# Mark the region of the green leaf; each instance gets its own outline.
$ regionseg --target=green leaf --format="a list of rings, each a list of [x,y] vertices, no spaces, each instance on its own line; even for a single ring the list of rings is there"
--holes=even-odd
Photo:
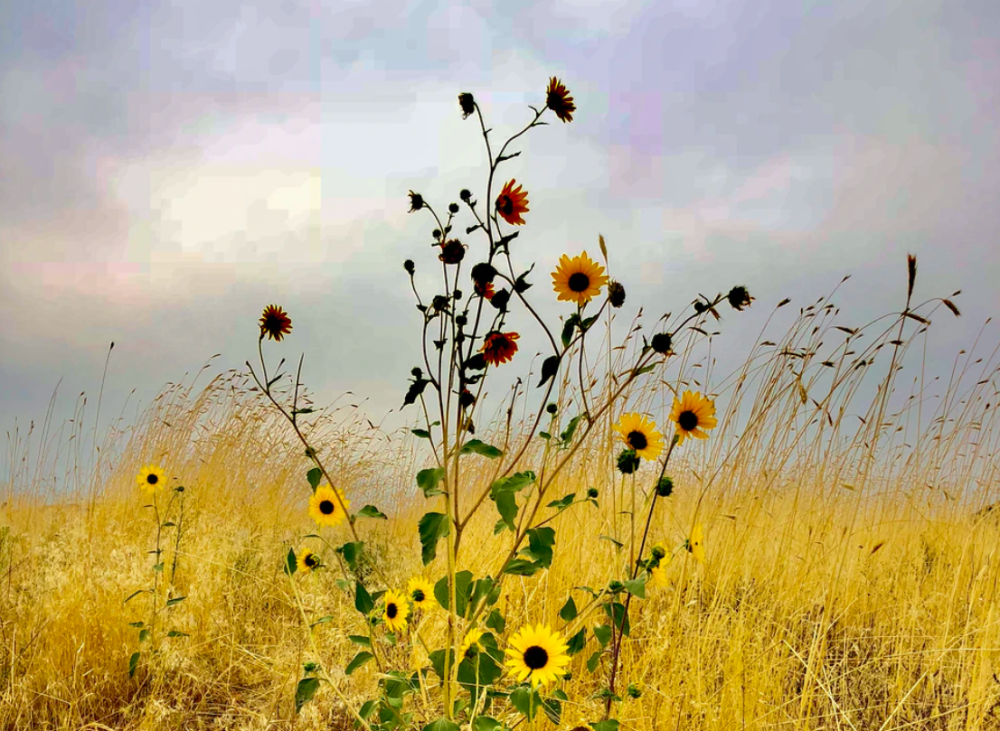
[[[541,700],[538,694],[529,687],[523,686],[514,689],[510,694],[508,699],[514,707],[521,713],[531,721],[541,706]]]
[[[147,589],[141,589],[132,593],[129,597],[125,599],[123,603],[126,603],[137,596],[148,591]]]
[[[444,468],[430,468],[419,471],[416,476],[416,482],[427,498],[444,493],[438,489],[438,484],[444,479],[445,473]]]
[[[598,666],[603,655],[605,651],[599,650],[593,653],[588,659],[587,664],[587,668],[590,673],[593,674]]]
[[[518,558],[514,558],[508,562],[503,571],[506,574],[524,576],[532,576],[540,571],[541,567],[534,561]]]
[[[593,628],[594,635],[598,640],[602,647],[606,647],[611,640],[613,631],[611,627],[606,625],[598,625]]]
[[[445,655],[446,651],[442,649],[429,653],[429,658],[435,673],[442,679],[444,678],[444,673]],[[447,650],[451,659],[450,663],[450,667],[454,667],[454,650]]]
[[[472,572],[465,570],[455,573],[456,613],[460,616],[464,616],[468,607],[468,600],[472,591]],[[450,608],[448,584],[448,578],[446,575],[434,585],[434,595],[440,606],[446,610]]]
[[[541,430],[538,434],[539,437],[545,440],[550,440],[551,438],[551,434],[547,432]]]
[[[180,597],[176,597],[171,599],[166,602],[165,607],[171,607],[176,605],[185,600],[187,596],[182,596]]]
[[[555,531],[550,527],[545,526],[527,530],[527,536],[529,540],[529,547],[520,550],[519,554],[535,561],[540,568],[547,568],[551,565],[553,558],[553,549],[555,542]]]
[[[319,687],[320,683],[319,679],[315,678],[303,678],[297,685],[295,699],[295,705],[296,713],[299,713],[303,705],[313,699]]]
[[[363,719],[368,720],[372,712],[374,711],[378,704],[378,700],[368,700],[363,704],[359,710],[359,714]]]
[[[314,492],[319,485],[322,478],[322,471],[319,467],[314,467],[307,472],[307,480]]]
[[[474,731],[501,731],[502,727],[501,722],[491,717],[485,716],[477,716],[473,725]]]
[[[441,717],[423,727],[422,731],[460,731],[459,725],[443,717]]]
[[[174,630],[168,631],[167,637],[188,637],[188,634],[180,631]]]
[[[164,528],[171,527],[176,527],[175,523],[171,521],[167,521],[160,526]]]
[[[573,313],[565,322],[562,330],[561,337],[562,343],[564,348],[568,347],[573,337],[574,329],[581,323],[578,314]]]
[[[135,652],[130,656],[129,663],[129,677],[133,677],[137,669],[140,658],[140,652]]]
[[[582,651],[586,644],[586,626],[579,631],[568,641],[567,646],[568,646],[567,653],[571,655],[575,655]]]
[[[365,505],[357,514],[358,517],[376,518],[387,519],[387,516],[379,510],[374,505]]]
[[[357,581],[355,585],[355,608],[362,614],[367,616],[371,613],[375,606],[375,602],[360,581]]]
[[[502,456],[503,452],[494,446],[486,444],[478,439],[472,439],[461,448],[460,453],[463,454],[475,453],[490,459],[495,459]]]
[[[547,507],[552,508],[557,508],[559,513],[572,505],[575,498],[575,493],[571,493],[558,500],[553,501],[548,504]]]
[[[290,548],[283,563],[283,572],[290,576],[295,574],[297,570],[297,559],[294,550]]]
[[[543,362],[541,369],[541,379],[537,386],[539,388],[545,385],[545,383],[556,376],[560,362],[560,356],[556,355],[547,357]]]
[[[504,617],[497,609],[493,609],[487,618],[485,623],[488,628],[493,630],[498,634],[502,634],[505,632],[506,622]]]
[[[351,635],[347,638],[353,643],[370,648],[372,647],[370,638],[366,636],[356,635]]]
[[[516,531],[516,527],[515,520],[519,509],[516,501],[515,492],[507,490],[502,490],[491,494],[491,499],[493,499],[500,515],[500,522],[502,526],[511,531]]]
[[[558,726],[561,719],[562,705],[557,695],[566,696],[562,691],[557,689],[549,698],[542,699],[542,709],[551,722]]]
[[[559,613],[560,618],[567,622],[571,621],[577,616],[578,612],[574,599],[570,596],[565,603]]]
[[[650,372],[654,370],[657,364],[650,364],[635,371],[634,374],[636,376],[642,375]]]
[[[603,605],[605,612],[612,621],[615,627],[618,629],[627,637],[630,633],[630,623],[623,604],[620,602],[614,602],[612,603]]]
[[[562,442],[564,447],[568,446],[572,439],[583,415],[575,415],[569,422],[566,428],[560,436]]]
[[[436,556],[436,545],[439,539],[450,534],[450,524],[446,514],[435,512],[428,512],[420,519],[418,527],[422,549],[422,561],[426,567]]]
[[[142,629],[139,634],[139,642],[142,643],[150,639],[151,637],[151,629]]]
[[[634,580],[627,580],[623,582],[627,591],[634,596],[640,599],[646,599],[645,590],[647,575],[644,573]]]
[[[468,618],[477,610],[481,602],[485,600],[489,603],[490,596],[498,587],[491,577],[487,576],[474,582],[469,598],[467,609],[462,614]]]
[[[310,625],[310,628],[314,628],[321,624],[332,622],[334,619],[334,617],[330,615],[325,615],[327,616],[322,617],[318,620],[314,622]]]
[[[357,654],[345,668],[345,674],[350,675],[359,668],[375,656],[371,653],[366,651],[362,651]]]
[[[135,622],[129,623],[129,626],[135,628],[140,628],[144,627],[144,622],[140,621]]]
[[[615,719],[610,719],[588,724],[594,731],[618,731],[619,727],[619,721]]]
[[[164,564],[165,563],[161,562],[153,566],[153,570],[157,572],[163,572],[164,568]]]
[[[340,547],[340,551],[344,557],[350,568],[353,572],[357,573],[358,569],[358,562],[363,552],[364,543],[359,541],[346,543]]]
[[[601,535],[600,538],[602,540],[607,540],[611,542],[618,548],[623,548],[624,544],[610,536],[605,535]]]
[[[431,439],[429,431],[422,429],[410,429],[410,433],[419,438],[426,439]]]

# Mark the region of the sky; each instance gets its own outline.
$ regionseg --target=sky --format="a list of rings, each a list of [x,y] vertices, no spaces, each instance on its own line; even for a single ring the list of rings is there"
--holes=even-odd
[[[783,1],[489,2],[125,2],[37,2],[0,3],[0,430],[41,418],[60,380],[60,412],[68,416],[77,393],[97,394],[109,345],[115,341],[104,393],[106,413],[116,413],[134,388],[133,403],[147,403],[163,386],[195,372],[215,353],[214,373],[255,357],[259,312],[272,301],[290,311],[295,329],[282,345],[266,344],[274,359],[306,353],[305,380],[323,402],[349,389],[377,416],[399,406],[418,353],[418,317],[401,263],[407,257],[431,268],[430,220],[408,212],[411,188],[443,210],[465,186],[484,202],[487,158],[476,120],[461,118],[457,93],[473,92],[498,140],[529,122],[551,75],[565,81],[579,108],[572,121],[533,129],[514,147],[523,154],[501,168],[529,190],[531,209],[515,247],[515,260],[538,260],[535,294],[546,317],[563,315],[547,277],[562,252],[597,254],[598,232],[607,238],[613,275],[628,287],[627,313],[677,311],[695,298],[744,283],[758,299],[749,313],[726,318],[719,346],[738,351],[784,297],[803,307],[851,275],[835,300],[855,326],[903,306],[906,253],[918,255],[917,300],[961,290],[962,317],[942,327],[930,358],[944,367],[1000,307],[1000,6],[993,0]],[[532,355],[542,344],[527,337],[522,349]]]

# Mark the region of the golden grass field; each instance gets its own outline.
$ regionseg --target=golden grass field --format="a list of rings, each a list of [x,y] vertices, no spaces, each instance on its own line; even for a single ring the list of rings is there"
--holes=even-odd
[[[673,548],[683,543],[695,521],[704,524],[707,559],[702,566],[681,550],[667,568],[668,586],[654,587],[632,609],[632,632],[623,645],[623,679],[643,691],[616,706],[622,729],[640,731],[1000,729],[1000,529],[984,507],[997,498],[994,370],[966,355],[934,401],[917,365],[902,358],[917,336],[877,357],[864,349],[898,336],[895,324],[827,367],[808,353],[835,336],[830,308],[806,308],[776,344],[758,343],[742,368],[712,388],[721,421],[710,440],[685,447],[669,470],[676,487],[657,512],[650,537]],[[337,695],[325,686],[296,714],[294,700],[304,661],[321,661],[348,700],[370,698],[379,674],[373,663],[347,677],[342,670],[357,649],[346,639],[360,627],[349,596],[340,588],[331,551],[307,535],[316,529],[306,512],[308,463],[294,435],[241,374],[229,371],[206,383],[169,386],[133,424],[116,426],[91,466],[85,431],[11,436],[0,524],[0,729],[348,729],[352,723]],[[357,523],[370,552],[398,587],[423,572],[416,523],[427,504],[411,477],[427,457],[407,434],[373,428],[359,409],[340,403],[313,417],[310,436],[356,508],[372,501],[390,518]],[[629,558],[602,536],[627,532],[632,483],[615,473],[611,431],[602,426],[555,483],[555,496],[598,487],[600,507],[577,505],[552,520],[558,534],[556,559],[548,572],[507,580],[500,603],[510,629],[530,621],[559,624],[558,611],[573,586],[604,586],[628,565]],[[163,597],[187,597],[158,615],[162,626],[187,635],[163,639],[160,654],[129,676],[128,665],[149,598],[124,599],[149,582],[153,531],[147,502],[136,488],[136,472],[152,461],[186,487],[183,522],[165,539]],[[558,727],[539,715],[537,729],[571,728],[601,718],[602,702],[591,698],[605,679],[584,670],[594,640],[573,660],[562,722]],[[497,571],[507,534],[494,536],[492,512],[470,528],[457,565],[482,575]],[[333,618],[315,627],[316,658],[282,560],[306,542],[326,557],[329,569],[292,577],[309,620]],[[695,361],[684,360],[673,375],[654,376],[633,402],[662,422],[670,393],[665,380],[690,373]],[[76,457],[60,491],[53,490],[45,466],[58,455]],[[419,694],[407,700],[419,723],[435,719],[441,710]],[[444,618],[431,614],[422,627],[430,641],[444,637]],[[386,657],[404,666],[422,658],[392,657],[404,650],[386,647]],[[640,502],[651,478],[645,466],[636,483]],[[470,490],[487,476],[473,468],[466,480]],[[335,528],[323,534],[334,544],[348,539]],[[870,426],[886,424],[876,449]],[[522,461],[536,464],[541,453],[529,448]],[[529,727],[513,713],[505,720],[518,729]],[[904,361],[907,369],[887,379],[887,370]],[[426,575],[441,575],[440,555]]]

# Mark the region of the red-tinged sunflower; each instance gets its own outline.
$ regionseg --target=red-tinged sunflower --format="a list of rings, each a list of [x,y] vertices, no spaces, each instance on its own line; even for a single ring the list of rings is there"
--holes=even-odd
[[[685,438],[690,437],[701,439],[707,439],[709,435],[704,430],[711,429],[717,426],[714,403],[699,393],[687,391],[681,399],[674,398],[672,413],[669,418],[677,424],[678,444],[682,444]]]
[[[474,291],[488,301],[493,299],[495,293],[495,289],[493,283],[476,281],[474,284]]]
[[[510,361],[518,349],[516,342],[520,335],[514,332],[504,333],[493,331],[486,335],[481,350],[487,363],[496,366]]]
[[[504,187],[496,200],[496,212],[510,225],[523,225],[525,221],[520,214],[529,211],[526,191],[522,191],[522,186],[515,187],[516,181],[512,178]]]
[[[269,338],[280,342],[285,334],[289,334],[292,329],[291,321],[287,314],[281,307],[271,304],[264,309],[262,317],[260,319],[260,338],[262,341],[266,334]]]
[[[600,290],[609,280],[603,267],[591,259],[585,252],[571,259],[567,254],[562,256],[556,269],[552,274],[554,292],[558,293],[558,301],[571,301],[581,306],[586,304],[594,297],[600,294]]]
[[[551,77],[547,91],[547,107],[553,111],[559,119],[565,123],[572,121],[572,114],[576,109],[573,99],[564,84],[555,77]]]

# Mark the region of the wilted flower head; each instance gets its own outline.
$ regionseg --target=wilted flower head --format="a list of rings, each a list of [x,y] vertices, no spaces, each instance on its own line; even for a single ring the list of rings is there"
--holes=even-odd
[[[613,308],[618,308],[622,307],[626,299],[626,291],[624,286],[618,281],[611,281],[608,286],[608,294],[609,302]]]
[[[650,342],[651,347],[655,352],[666,355],[670,352],[672,341],[671,335],[665,332],[654,335]]]
[[[458,239],[451,239],[442,245],[439,259],[446,264],[458,264],[464,258],[465,252],[465,247]]]
[[[408,194],[410,198],[411,207],[409,212],[414,212],[419,210],[424,207],[424,202],[421,194],[415,193],[411,190]]]
[[[485,336],[483,348],[481,350],[487,363],[495,366],[510,361],[519,348],[515,341],[519,338],[519,334],[514,332],[504,333],[493,331]]]
[[[727,296],[728,301],[731,306],[738,311],[742,311],[744,307],[749,307],[751,303],[755,298],[752,297],[744,286],[736,286],[731,289]]]
[[[495,268],[490,264],[485,262],[481,262],[472,267],[471,273],[471,277],[475,283],[489,283],[493,282],[497,273]]]
[[[547,92],[547,107],[553,111],[559,119],[565,123],[572,121],[572,114],[576,109],[573,99],[564,84],[559,81],[556,77],[551,77]]]
[[[415,271],[415,265],[413,261],[409,259],[404,261],[404,269],[408,274],[413,275]]]
[[[473,95],[469,93],[460,93],[458,97],[459,102],[463,115],[463,120],[475,112],[475,101]]]

